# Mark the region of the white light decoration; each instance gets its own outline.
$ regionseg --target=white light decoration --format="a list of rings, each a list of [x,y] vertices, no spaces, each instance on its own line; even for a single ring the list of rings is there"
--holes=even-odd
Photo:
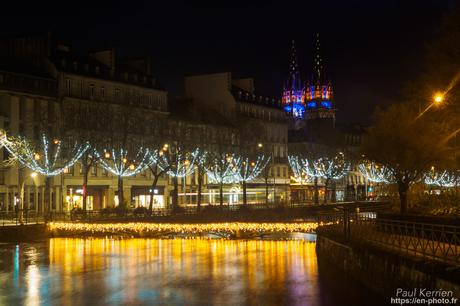
[[[89,143],[81,144],[80,145],[76,143],[68,153],[64,153],[62,150],[62,141],[58,140],[54,140],[51,144],[46,135],[43,134],[37,147],[33,146],[25,137],[8,138],[5,133],[0,133],[0,140],[2,144],[20,163],[33,171],[41,174],[45,176],[54,176],[60,174],[67,168],[72,167],[90,147]],[[63,158],[62,154],[68,155]]]
[[[253,180],[259,176],[270,160],[269,155],[268,157],[264,155],[261,155],[257,157],[256,161],[251,161],[249,157],[235,159],[232,170],[234,174],[235,179],[239,182],[247,182]]]
[[[290,178],[292,179],[296,182],[302,184],[311,183],[312,181],[313,176],[308,175],[309,170],[307,169],[308,167],[308,160],[300,158],[301,157],[295,156],[288,156],[288,161],[291,168],[294,174],[294,176]]]
[[[153,163],[151,155],[149,149],[144,148],[140,147],[138,151],[132,160],[128,159],[128,150],[123,148],[107,150],[108,149],[104,150],[102,155],[95,151],[95,155],[99,163],[105,170],[110,172],[117,176],[122,177],[129,177],[139,173],[147,169],[147,167]]]
[[[358,171],[368,180],[375,183],[380,183],[391,184],[395,182],[393,171],[388,166],[378,164],[374,162],[368,161],[362,161],[358,166]]]
[[[431,170],[424,175],[424,180],[425,184],[430,185],[435,185],[440,187],[444,187],[451,188],[460,185],[460,174],[457,170],[457,172],[451,172],[447,171],[439,172],[435,171],[434,166]]]
[[[172,177],[181,178],[187,176],[191,174],[195,171],[195,165],[201,162],[205,157],[205,153],[200,151],[199,149],[195,149],[191,151],[185,151],[179,148],[172,148],[168,145],[167,147],[166,145],[160,150],[153,150],[150,156],[150,165],[155,164],[161,169],[166,171],[167,174]]]
[[[299,169],[304,172],[310,177],[315,177],[327,179],[332,179],[337,180],[345,176],[350,170],[350,163],[346,161],[343,153],[340,152],[332,158],[328,157],[322,157],[315,160],[308,160],[308,158],[302,159],[294,156],[290,156],[289,159],[290,164],[293,163],[297,170]]]
[[[222,155],[216,155],[212,157],[207,160],[204,166],[210,183],[217,184],[227,184],[238,183],[238,180],[235,175],[234,171],[235,165],[240,163],[241,158],[233,156],[232,154],[224,154]]]

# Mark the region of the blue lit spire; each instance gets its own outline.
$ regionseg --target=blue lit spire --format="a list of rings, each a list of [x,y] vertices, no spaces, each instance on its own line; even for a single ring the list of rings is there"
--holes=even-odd
[[[284,87],[282,99],[284,106],[285,111],[291,114],[295,118],[303,118],[305,109],[304,103],[305,91],[302,81],[300,77],[299,66],[297,60],[297,53],[294,40],[292,40],[291,45],[290,59],[289,68],[289,75]]]

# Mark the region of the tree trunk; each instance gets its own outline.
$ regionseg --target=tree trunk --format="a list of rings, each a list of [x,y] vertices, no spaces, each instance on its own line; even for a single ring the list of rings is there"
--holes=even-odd
[[[46,212],[50,212],[51,210],[51,204],[50,200],[51,200],[50,196],[51,184],[51,177],[47,176],[45,179],[45,183],[44,198],[44,203],[45,207],[44,211]]]
[[[201,169],[198,169],[198,183],[197,200],[197,211],[200,211],[201,207],[202,190],[203,178],[203,174]]]
[[[336,203],[336,183],[334,180],[332,183],[332,188],[331,201],[332,203]]]
[[[177,210],[178,204],[178,179],[177,177],[173,177],[173,185],[174,187],[172,197],[172,207],[173,211]]]
[[[318,181],[318,177],[315,177],[314,180],[314,201],[315,205],[319,205],[319,198]]]
[[[154,175],[154,179],[151,186],[150,197],[149,211],[151,215],[153,212],[153,205],[154,195],[154,191],[156,188],[157,183],[159,178],[159,175]]]
[[[123,178],[120,176],[118,176],[118,193],[119,207],[121,208],[125,208],[124,198],[123,185]]]
[[[328,189],[329,179],[326,179],[325,182],[325,187],[324,200],[324,204],[327,204],[328,196]]]
[[[83,188],[82,206],[83,212],[86,213],[87,207],[87,187],[88,183],[89,167],[87,166],[83,166],[83,179],[82,190]]]
[[[223,182],[220,182],[219,187],[219,197],[220,207],[223,208]]]
[[[246,185],[246,181],[243,181],[242,185],[243,189],[243,205],[247,205],[247,195],[246,188],[247,190]]]
[[[407,212],[407,195],[409,187],[409,184],[404,182],[398,182],[398,191],[400,199],[400,213],[402,214],[406,214]]]
[[[268,205],[268,200],[269,192],[268,177],[266,177],[265,182],[265,203],[267,207]]]

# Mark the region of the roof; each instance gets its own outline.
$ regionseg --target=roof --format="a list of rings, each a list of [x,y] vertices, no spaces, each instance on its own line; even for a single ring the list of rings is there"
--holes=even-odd
[[[70,73],[91,77],[135,85],[160,90],[164,90],[154,76],[141,73],[141,72],[126,68],[125,66],[112,69],[90,56],[83,56],[68,52],[56,50],[51,57],[51,60],[57,68],[58,70]]]
[[[231,93],[237,102],[243,102],[257,105],[261,106],[274,108],[277,109],[282,110],[281,100],[271,97],[254,94],[232,84]]]

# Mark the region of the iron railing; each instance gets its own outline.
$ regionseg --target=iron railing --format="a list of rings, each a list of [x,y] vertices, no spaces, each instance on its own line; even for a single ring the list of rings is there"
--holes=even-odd
[[[423,258],[438,260],[452,264],[460,264],[460,226],[446,225],[383,219],[375,219],[354,215],[351,217],[348,227],[343,220],[331,225],[323,226],[318,229],[318,233],[331,234],[344,238],[354,242],[366,244],[393,251],[411,256],[419,256]]]

